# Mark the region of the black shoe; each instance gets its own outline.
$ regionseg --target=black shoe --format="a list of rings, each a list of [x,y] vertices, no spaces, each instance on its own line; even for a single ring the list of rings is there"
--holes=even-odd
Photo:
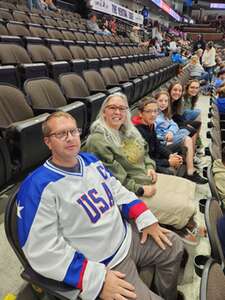
[[[190,180],[198,184],[205,184],[209,181],[208,180],[202,177],[196,172],[195,171],[192,175],[188,175],[188,173],[185,177],[185,178]]]

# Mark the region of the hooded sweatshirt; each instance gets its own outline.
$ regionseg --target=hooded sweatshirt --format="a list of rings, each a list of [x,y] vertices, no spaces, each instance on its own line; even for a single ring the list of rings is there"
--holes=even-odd
[[[219,113],[225,113],[225,97],[218,97],[216,100],[216,104],[219,111]]]
[[[214,178],[216,185],[216,187],[223,202],[225,203],[225,167],[221,159],[218,159],[213,162],[213,167],[212,171],[213,171]]]
[[[111,138],[101,125],[97,125],[92,131],[87,140],[85,147],[86,150],[95,154],[104,164],[112,173],[127,189],[136,193],[140,187],[144,185],[148,185],[152,183],[150,177],[146,175],[148,169],[155,169],[155,164],[153,160],[151,160],[148,154],[148,145],[143,141],[143,145],[139,143],[141,141],[132,137],[128,138],[121,133],[120,137],[121,139],[121,144],[117,146],[111,139]]]

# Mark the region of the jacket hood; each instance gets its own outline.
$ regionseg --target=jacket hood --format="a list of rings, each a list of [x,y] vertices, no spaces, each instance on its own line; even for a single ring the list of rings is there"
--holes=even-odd
[[[138,125],[143,124],[142,120],[140,116],[133,116],[131,120],[133,121],[131,122],[135,125]]]

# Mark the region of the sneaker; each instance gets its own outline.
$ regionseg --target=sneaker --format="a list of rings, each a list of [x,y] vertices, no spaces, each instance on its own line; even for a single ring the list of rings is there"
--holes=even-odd
[[[197,246],[199,242],[197,238],[197,235],[192,233],[193,232],[190,232],[185,226],[185,228],[178,230],[173,229],[174,233],[175,231],[179,237],[184,243],[185,244],[187,244],[193,246]]]
[[[197,147],[196,152],[196,156],[200,157],[204,156],[205,152],[205,148],[203,147]]]
[[[185,178],[190,180],[198,184],[204,184],[208,183],[208,180],[207,179],[202,177],[195,171],[192,175],[188,175],[188,173],[185,177]]]
[[[195,156],[193,160],[194,165],[199,165],[203,162],[202,161],[199,157]]]

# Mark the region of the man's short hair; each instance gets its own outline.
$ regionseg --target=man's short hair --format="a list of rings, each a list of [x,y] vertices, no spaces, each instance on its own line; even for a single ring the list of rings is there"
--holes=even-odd
[[[75,118],[73,116],[66,112],[60,111],[56,111],[58,112],[55,112],[48,116],[44,122],[42,124],[42,132],[44,137],[48,137],[51,132],[51,127],[50,129],[48,122],[49,124],[49,121],[55,118],[59,118],[62,117],[73,120],[74,120],[76,124],[76,122]]]
[[[143,98],[140,102],[139,100],[138,106],[138,110],[141,112],[143,112],[145,108],[148,104],[153,104],[151,103],[156,104],[157,104],[157,102],[154,98],[148,97]]]

